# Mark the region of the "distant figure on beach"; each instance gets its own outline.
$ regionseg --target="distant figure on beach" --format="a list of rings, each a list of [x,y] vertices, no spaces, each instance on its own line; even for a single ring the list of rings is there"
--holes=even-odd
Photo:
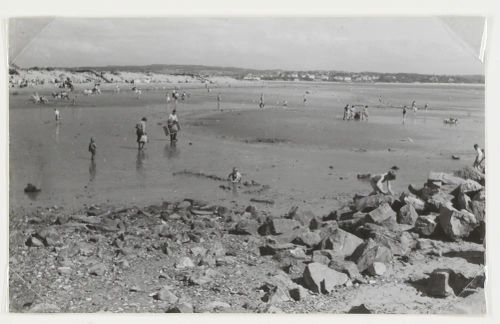
[[[404,106],[402,111],[403,115],[403,124],[405,124],[407,111],[407,106]]]
[[[483,162],[485,161],[485,157],[484,150],[481,149],[478,144],[474,144],[474,149],[476,153],[476,155],[475,159],[473,163],[473,168],[482,173],[484,173],[484,167]]]
[[[428,107],[429,107],[427,103],[426,103],[424,107],[425,111],[428,111]]]
[[[146,132],[143,132],[139,140],[139,150],[143,150],[145,145],[148,141],[147,134]]]
[[[344,111],[343,120],[347,120],[349,116],[349,104],[348,104],[344,107]]]
[[[58,109],[56,108],[54,108],[55,120],[56,122],[60,121],[61,117],[60,119],[60,113]]]
[[[242,176],[241,174],[236,167],[233,167],[232,171],[228,176],[228,181],[230,181],[232,188],[233,192],[236,193],[237,188],[237,184],[241,182]]]
[[[168,105],[171,101],[171,98],[169,94],[167,92],[166,97],[166,101]]]
[[[88,148],[88,149],[91,154],[91,160],[94,160],[96,153],[96,145],[95,141],[93,137],[91,137],[90,142]]]
[[[136,132],[137,138],[138,148],[141,149],[141,145],[140,143],[142,135],[146,132],[146,124],[147,118],[145,117],[144,116],[138,124],[136,124]]]
[[[394,195],[394,194],[391,188],[391,181],[395,180],[396,178],[396,172],[399,168],[395,166],[393,166],[388,172],[381,174],[375,175],[370,177],[370,183],[373,189],[373,192],[369,195],[375,195],[379,193],[386,194]],[[383,183],[385,182],[387,187],[387,191],[386,192],[383,188]]]
[[[286,99],[285,101],[284,99],[283,103],[283,107],[286,108],[288,104]]]
[[[412,109],[415,114],[417,112],[417,108],[415,100],[413,100],[411,106]]]
[[[73,98],[72,103],[73,106],[77,105],[76,104],[77,96],[76,94]]]
[[[181,96],[181,100],[184,101],[186,98],[186,94],[184,91]]]
[[[180,125],[178,120],[178,116],[176,114],[176,110],[174,109],[168,118],[167,123],[168,131],[169,129],[170,139],[171,145],[175,145],[175,144],[177,140],[177,134],[179,130],[180,132]]]
[[[264,101],[264,97],[263,94],[261,94],[260,99],[259,105],[260,109],[263,109],[265,105]]]
[[[217,107],[220,112],[221,109],[221,102],[222,98],[221,93],[218,93],[217,98]]]
[[[307,102],[307,98],[305,93],[303,96],[303,102],[304,106],[305,106]]]
[[[381,104],[382,102],[382,96],[378,96],[380,97],[378,99]]]
[[[362,111],[361,118],[363,120],[368,120],[368,107],[369,106],[365,105]]]

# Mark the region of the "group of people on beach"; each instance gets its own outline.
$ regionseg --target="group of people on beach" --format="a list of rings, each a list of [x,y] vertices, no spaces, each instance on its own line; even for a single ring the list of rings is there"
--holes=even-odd
[[[368,120],[368,107],[367,105],[351,105],[347,104],[344,108],[343,120],[348,120],[346,121],[353,120]],[[355,107],[359,107],[359,106],[362,108],[359,110]]]

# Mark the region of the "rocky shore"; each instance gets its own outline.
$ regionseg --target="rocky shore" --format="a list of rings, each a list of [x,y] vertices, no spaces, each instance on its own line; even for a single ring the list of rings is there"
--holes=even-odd
[[[26,215],[19,211],[10,214],[9,286],[11,312],[180,312],[337,313],[485,313],[484,289],[485,203],[484,176],[471,169],[465,169],[453,174],[430,172],[426,183],[420,186],[412,185],[399,196],[355,196],[344,206],[325,215],[319,215],[291,206],[289,213],[274,216],[261,205],[222,206],[192,199],[187,199],[143,207],[89,206],[76,213],[56,207],[44,209]]]

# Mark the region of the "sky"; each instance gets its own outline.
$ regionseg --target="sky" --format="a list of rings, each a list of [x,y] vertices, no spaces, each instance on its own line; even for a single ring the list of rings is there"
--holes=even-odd
[[[9,21],[9,62],[22,67],[65,67],[119,65],[186,64],[264,69],[303,70],[325,70],[423,73],[428,74],[483,74],[483,64],[478,58],[483,34],[484,20],[478,17],[455,18],[451,17],[438,17],[363,18],[359,17],[325,18],[310,17],[306,18],[66,18],[14,18]]]

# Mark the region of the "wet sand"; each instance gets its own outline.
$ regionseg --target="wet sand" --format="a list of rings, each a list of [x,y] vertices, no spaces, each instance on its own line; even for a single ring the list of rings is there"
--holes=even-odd
[[[140,101],[131,91],[124,90],[117,94],[105,90],[101,96],[84,96],[78,93],[77,106],[62,101],[40,106],[29,102],[28,98],[33,89],[17,90],[17,95],[10,94],[10,209],[57,205],[77,209],[84,204],[109,202],[114,204],[139,205],[189,197],[221,203],[249,203],[251,198],[273,199],[277,202],[268,208],[278,211],[287,210],[293,205],[305,205],[318,212],[327,212],[354,193],[370,191],[368,184],[357,179],[357,173],[383,172],[394,164],[401,168],[394,188],[401,192],[410,183],[422,183],[430,170],[451,171],[472,163],[474,142],[484,147],[484,87],[475,85],[430,85],[295,83],[259,83],[254,86],[236,84],[207,92],[204,88],[188,89],[189,97],[177,105],[182,131],[176,148],[171,148],[160,124],[165,122],[172,105],[167,108],[164,90],[145,90]],[[244,193],[248,188],[242,187],[238,195],[218,187],[225,182],[186,175],[172,175],[185,170],[224,177],[237,165],[246,180],[253,180],[270,188],[261,192]],[[369,104],[370,121],[366,122],[342,121],[342,108],[347,104]],[[144,154],[138,154],[134,126],[143,115],[148,118],[148,143]],[[429,104],[431,111],[409,112],[406,124],[401,124],[401,111],[390,106],[408,105],[415,99],[418,105]],[[35,198],[26,196],[22,190],[29,181],[43,189]],[[86,148],[91,136],[97,140],[97,156],[94,165]],[[442,120],[451,116],[459,118],[459,125],[451,127],[443,124]],[[264,93],[267,108],[260,112],[258,104],[260,93]],[[61,112],[62,122],[55,124],[53,110],[56,105]],[[217,111],[216,96],[221,91],[223,112]],[[309,90],[307,106],[302,105],[302,95]],[[451,159],[451,154],[461,156],[457,162]],[[287,108],[282,107],[282,100],[288,100]],[[48,94],[54,89],[47,89],[39,94]],[[170,89],[178,85],[165,85]]]

